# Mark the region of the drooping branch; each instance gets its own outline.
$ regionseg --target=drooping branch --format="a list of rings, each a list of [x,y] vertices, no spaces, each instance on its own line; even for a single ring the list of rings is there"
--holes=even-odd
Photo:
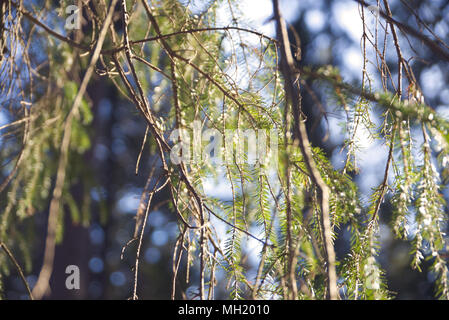
[[[25,286],[29,296],[31,300],[34,300],[34,298],[29,285],[25,277],[22,269],[12,253],[6,245],[2,242],[0,242],[0,246],[4,251],[16,268],[18,272],[21,279]]]
[[[297,136],[296,143],[298,143],[306,165],[313,183],[317,188],[321,213],[321,219],[325,252],[325,256],[327,265],[327,281],[328,285],[327,298],[334,300],[338,299],[337,278],[335,267],[335,253],[333,245],[330,219],[329,212],[329,190],[318,170],[315,162],[313,158],[310,142],[307,135],[305,124],[301,118],[300,94],[297,80],[298,72],[292,56],[285,22],[280,13],[278,0],[273,0],[273,8],[277,29],[277,37],[281,44],[282,50],[281,68],[285,82],[285,88],[287,99],[287,103],[291,104],[294,118],[294,129]]]
[[[42,28],[43,29],[52,36],[56,38],[61,41],[65,42],[74,47],[81,49],[85,51],[91,51],[91,48],[85,46],[77,42],[66,36],[62,35],[59,33],[55,31],[50,27],[40,21],[40,20],[33,16],[33,14],[28,11],[24,8],[23,8],[21,4],[13,1],[9,2],[16,8],[18,12],[19,12],[34,24]]]

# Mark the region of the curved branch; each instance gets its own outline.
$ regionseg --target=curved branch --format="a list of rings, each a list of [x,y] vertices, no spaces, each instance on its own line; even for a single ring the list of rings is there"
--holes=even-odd
[[[335,267],[335,253],[332,240],[332,233],[329,212],[329,190],[318,170],[312,154],[311,146],[308,138],[305,123],[300,119],[301,111],[299,88],[294,85],[296,78],[295,71],[297,69],[291,53],[289,41],[285,23],[280,13],[278,0],[273,0],[273,9],[277,27],[277,34],[282,46],[282,55],[281,68],[285,81],[285,87],[287,102],[291,104],[294,117],[294,128],[302,155],[313,184],[317,187],[320,204],[321,214],[321,222],[323,230],[323,237],[327,267],[327,278],[328,286],[327,297],[332,300],[338,299],[337,277]]]
[[[17,10],[19,12],[34,24],[37,25],[43,29],[48,33],[54,37],[75,47],[87,51],[91,51],[91,48],[85,46],[67,37],[56,32],[51,28],[46,25],[33,16],[34,15],[25,9],[19,4],[12,1],[11,2],[12,6],[14,6]]]
[[[3,242],[0,242],[0,246],[4,251],[15,266],[19,273],[20,277],[22,280],[25,286],[29,296],[31,300],[34,300],[33,296],[28,283],[25,277],[22,269],[18,263],[14,256],[8,248]]]
[[[409,26],[394,19],[389,14],[379,10],[379,14],[387,21],[391,24],[395,25],[404,32],[420,40],[428,47],[434,52],[441,56],[444,60],[449,61],[449,53],[439,46],[437,42],[427,37],[423,34]],[[353,0],[366,7],[368,7],[371,5],[362,0]]]

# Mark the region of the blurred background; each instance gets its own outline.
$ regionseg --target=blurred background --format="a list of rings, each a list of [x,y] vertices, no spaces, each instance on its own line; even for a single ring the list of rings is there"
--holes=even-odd
[[[91,147],[82,159],[90,169],[89,176],[95,186],[88,189],[81,183],[74,183],[71,192],[76,202],[88,193],[91,202],[85,204],[91,213],[89,224],[74,220],[70,215],[65,214],[65,237],[57,247],[54,273],[51,280],[51,293],[48,299],[128,299],[131,295],[136,245],[132,244],[125,250],[123,260],[120,259],[122,247],[133,235],[135,222],[134,218],[146,180],[145,174],[135,176],[135,164],[141,145],[145,124],[139,116],[111,85],[99,79],[89,83],[88,94],[91,100],[94,119],[90,129],[92,140]],[[301,38],[302,64],[316,66],[331,64],[339,68],[346,82],[361,83],[363,63],[361,47],[362,25],[359,6],[354,0],[282,0],[281,11]],[[150,214],[144,237],[139,279],[139,299],[169,299],[171,291],[172,261],[173,248],[178,232],[176,216],[167,206],[168,192],[156,194],[155,208]],[[432,276],[412,270],[410,266],[410,242],[395,240],[388,227],[391,216],[391,207],[386,200],[381,209],[381,253],[378,259],[386,273],[388,286],[398,299],[432,299],[434,290]],[[414,39],[401,37],[405,58],[409,59],[427,103],[449,119],[449,66]],[[303,106],[311,139],[314,145],[322,148],[330,156],[335,167],[342,169],[346,155],[341,151],[345,137],[340,125],[345,121],[344,114],[338,112],[332,102],[322,98],[320,88],[310,84],[326,111],[325,118],[308,90],[303,89]],[[441,0],[422,1],[414,0],[391,0],[390,5],[394,18],[422,31],[424,22],[444,41],[448,43],[449,19],[449,1]],[[360,170],[354,177],[366,202],[372,192],[371,187],[379,184],[382,178],[387,154],[385,146],[371,140],[367,132],[361,139],[362,150],[358,153]],[[241,0],[239,7],[247,19],[246,26],[275,37],[274,25],[271,20],[272,4],[270,0]],[[181,265],[179,288],[177,298],[191,298],[197,287],[197,265],[192,266],[190,283],[185,282],[185,261]],[[35,284],[42,261],[44,238],[35,236],[30,272],[27,279],[31,285]],[[26,299],[27,295],[20,278],[13,272],[4,282],[5,299]],[[68,291],[65,287],[65,267],[71,264],[79,266],[81,274],[81,290]],[[337,255],[341,259],[348,251],[349,235],[343,227],[336,242]],[[36,235],[46,234],[46,212],[35,215]],[[369,56],[368,72],[373,75],[375,89],[381,88],[376,76],[375,56]],[[216,184],[212,181],[205,191],[226,194],[226,185]],[[182,1],[194,12],[201,12],[205,1]],[[141,165],[140,172],[149,172],[152,161],[151,154]],[[376,25],[376,15],[366,10],[368,28]],[[248,270],[255,268],[249,244],[246,259]],[[396,56],[387,57],[395,80]],[[230,25],[231,17],[225,13],[219,17],[223,26]],[[218,286],[215,298],[227,298]],[[0,126],[8,121],[0,114]],[[378,115],[372,113],[373,121],[379,121]],[[423,21],[418,21],[412,12],[416,12]],[[449,193],[445,191],[444,196],[448,199]]]

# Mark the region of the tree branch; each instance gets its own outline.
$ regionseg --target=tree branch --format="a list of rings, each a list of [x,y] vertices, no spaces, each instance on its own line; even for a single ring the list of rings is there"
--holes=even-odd
[[[332,233],[329,212],[329,191],[316,166],[313,156],[305,125],[301,118],[301,112],[299,84],[296,80],[295,73],[296,67],[292,56],[287,32],[285,23],[280,13],[278,0],[273,0],[273,8],[277,29],[277,36],[282,48],[282,53],[281,68],[285,82],[285,88],[287,100],[286,102],[291,104],[294,117],[294,129],[297,136],[295,143],[298,143],[306,165],[313,183],[317,188],[321,212],[321,220],[323,231],[323,236],[325,255],[327,266],[327,279],[328,285],[327,298],[334,300],[338,299],[337,278],[335,267],[335,254],[332,239]]]
[[[22,269],[15,258],[11,251],[8,248],[3,242],[0,242],[0,246],[4,251],[9,258],[15,266],[18,272],[21,279],[25,286],[29,296],[31,300],[34,300],[33,295],[31,291],[28,283],[25,277]]]
[[[72,106],[65,121],[63,137],[60,148],[60,157],[57,172],[55,185],[49,210],[46,242],[45,245],[44,260],[37,282],[33,290],[33,294],[36,299],[41,299],[47,291],[49,287],[49,282],[53,269],[54,257],[55,253],[57,220],[60,207],[60,203],[64,185],[67,165],[68,161],[68,154],[70,143],[72,125],[73,117],[77,112],[80,105],[88,84],[92,75],[108,30],[113,16],[115,5],[118,0],[112,0],[109,7],[108,14],[103,25],[94,51],[92,57]]]
[[[409,26],[396,20],[386,13],[379,9],[379,14],[387,21],[391,24],[395,25],[402,31],[420,40],[435,53],[436,53],[445,60],[449,62],[449,52],[440,47],[437,42],[427,37],[423,34]],[[353,0],[366,7],[371,5],[363,0]]]

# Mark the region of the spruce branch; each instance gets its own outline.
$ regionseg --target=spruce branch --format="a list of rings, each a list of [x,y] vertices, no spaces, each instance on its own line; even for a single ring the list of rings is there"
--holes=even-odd
[[[323,237],[325,252],[327,272],[327,282],[328,286],[327,297],[332,300],[338,299],[337,278],[335,267],[335,253],[332,238],[332,233],[329,212],[329,192],[328,188],[317,169],[316,164],[313,158],[310,144],[304,122],[300,119],[301,110],[299,89],[294,85],[298,77],[295,74],[297,69],[291,53],[290,45],[286,28],[285,23],[280,13],[278,0],[273,0],[273,5],[274,17],[276,21],[278,38],[281,43],[282,53],[281,68],[285,82],[285,88],[287,95],[287,104],[291,104],[294,117],[294,128],[297,135],[299,146],[313,183],[317,187],[321,214],[321,220],[323,231]]]

